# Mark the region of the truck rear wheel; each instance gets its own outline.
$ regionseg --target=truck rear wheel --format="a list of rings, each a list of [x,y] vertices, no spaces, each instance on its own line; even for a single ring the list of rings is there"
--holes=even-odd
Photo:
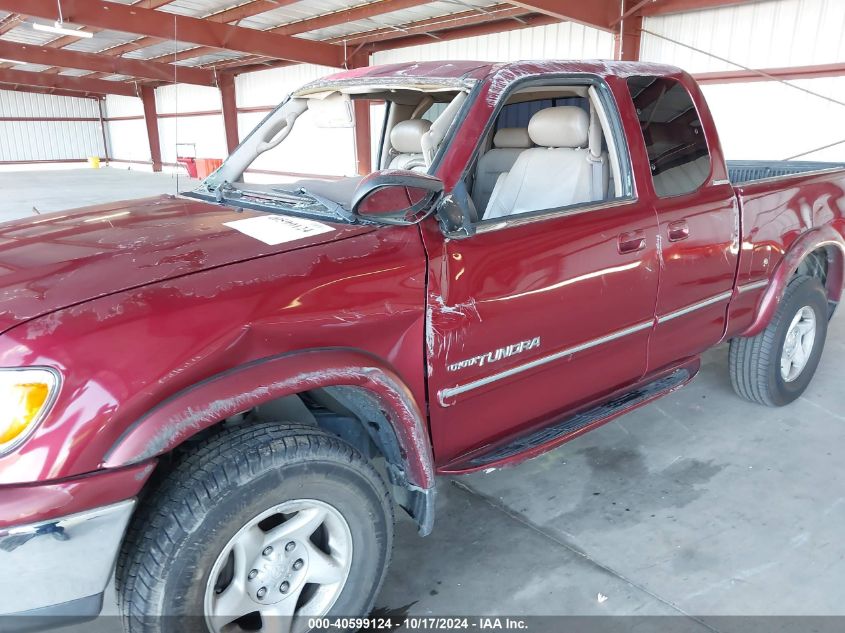
[[[225,429],[203,445],[186,453],[148,494],[132,521],[118,564],[116,580],[125,631],[134,633],[271,631],[277,633],[308,631],[312,618],[367,615],[372,607],[388,567],[393,537],[393,507],[387,487],[378,472],[349,444],[312,426],[260,424]]]
[[[775,316],[765,330],[755,337],[731,339],[729,360],[732,385],[737,394],[748,400],[770,406],[783,406],[797,399],[806,389],[814,374],[820,359],[826,336],[829,310],[826,294],[819,280],[815,277],[797,276],[789,283]]]

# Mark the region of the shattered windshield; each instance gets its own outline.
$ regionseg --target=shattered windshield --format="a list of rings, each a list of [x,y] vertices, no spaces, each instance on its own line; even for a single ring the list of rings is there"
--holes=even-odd
[[[411,78],[394,78],[377,83],[316,81],[296,92],[263,118],[228,159],[195,190],[186,195],[237,207],[354,222],[351,203],[357,185],[364,176],[380,169],[407,169],[426,172],[441,148],[466,99],[471,84],[463,80],[447,80],[416,82]]]

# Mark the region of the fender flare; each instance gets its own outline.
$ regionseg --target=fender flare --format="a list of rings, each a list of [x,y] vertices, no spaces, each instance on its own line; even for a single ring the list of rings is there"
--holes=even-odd
[[[841,298],[845,273],[845,239],[833,226],[828,224],[811,230],[800,236],[790,247],[777,265],[772,275],[768,286],[758,305],[753,322],[740,336],[748,337],[757,335],[767,327],[776,312],[792,274],[809,254],[821,248],[833,246],[839,248],[839,256],[833,267],[829,270],[826,288],[829,300],[835,303]]]
[[[425,419],[410,390],[390,366],[377,357],[360,350],[348,348],[322,348],[288,353],[259,359],[219,373],[180,391],[163,401],[129,426],[106,454],[102,468],[114,468],[135,464],[170,451],[197,433],[228,417],[274,399],[312,389],[334,386],[351,386],[363,388],[375,397],[392,426],[401,449],[409,481],[425,491],[434,487],[433,456]]]

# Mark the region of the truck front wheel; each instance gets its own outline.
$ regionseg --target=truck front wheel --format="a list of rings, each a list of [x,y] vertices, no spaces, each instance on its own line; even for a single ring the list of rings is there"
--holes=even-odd
[[[797,399],[806,389],[814,374],[820,359],[826,336],[829,311],[827,297],[819,279],[802,275],[792,279],[770,324],[758,336],[731,339],[729,360],[732,385],[737,394],[748,400],[770,406],[783,406]]]
[[[366,615],[372,608],[388,565],[393,539],[393,508],[387,487],[377,471],[349,444],[312,426],[259,424],[223,430],[209,441],[185,453],[148,493],[132,522],[117,568],[118,599],[127,633],[270,631],[280,633],[311,630],[314,618]]]

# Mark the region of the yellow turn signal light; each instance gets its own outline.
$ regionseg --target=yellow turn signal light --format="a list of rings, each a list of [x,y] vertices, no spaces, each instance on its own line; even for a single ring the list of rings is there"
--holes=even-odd
[[[58,380],[55,373],[46,369],[33,368],[31,369],[0,369],[0,453],[4,452],[24,439],[35,427],[45,413],[56,389]]]

